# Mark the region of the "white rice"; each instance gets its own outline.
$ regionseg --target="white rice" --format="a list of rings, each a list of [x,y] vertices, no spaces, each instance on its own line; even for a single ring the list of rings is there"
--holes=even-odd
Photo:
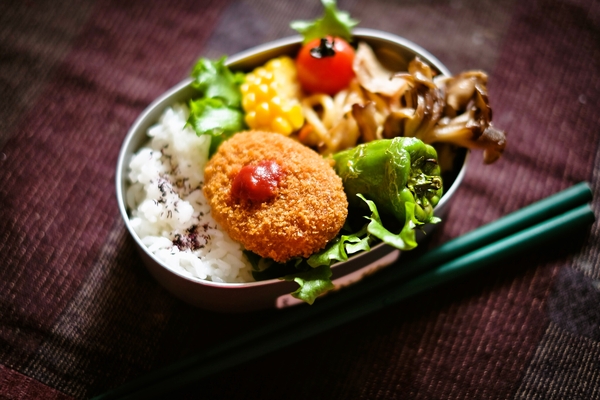
[[[185,105],[176,105],[164,111],[159,123],[148,129],[149,143],[135,154],[130,163],[129,178],[131,185],[127,192],[127,204],[131,212],[130,222],[133,228],[150,251],[165,263],[175,270],[192,277],[220,282],[244,282],[253,281],[250,263],[244,255],[242,246],[230,238],[226,232],[222,231],[210,214],[210,210],[202,191],[205,165],[208,159],[210,137],[206,135],[199,136],[189,127],[184,128],[189,112]]]

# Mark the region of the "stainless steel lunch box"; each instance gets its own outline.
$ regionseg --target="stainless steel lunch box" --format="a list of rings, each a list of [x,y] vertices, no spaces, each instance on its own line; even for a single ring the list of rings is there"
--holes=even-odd
[[[184,275],[172,269],[150,253],[130,225],[129,217],[125,199],[127,185],[127,169],[133,154],[149,140],[146,134],[148,128],[157,122],[160,116],[167,107],[178,102],[186,102],[198,93],[191,87],[191,79],[187,79],[167,91],[148,106],[137,119],[126,136],[119,154],[116,172],[116,192],[118,204],[124,222],[132,237],[146,267],[156,280],[175,296],[188,303],[209,310],[227,312],[241,312],[276,307],[283,308],[300,302],[288,294],[297,289],[296,283],[276,279],[247,283],[220,283],[197,279]],[[357,29],[353,31],[355,40],[368,42],[384,65],[393,70],[405,70],[409,61],[418,56],[440,74],[451,75],[446,67],[430,53],[413,43],[398,36],[379,31],[366,29]],[[334,284],[338,289],[358,281],[367,274],[395,262],[401,254],[398,250],[384,244],[379,244],[370,251],[352,256],[348,261],[332,266]],[[301,47],[301,36],[293,36],[264,44],[229,57],[227,63],[232,70],[247,71],[263,64],[269,59],[285,54],[293,57]],[[443,218],[448,208],[449,203],[462,180],[465,172],[467,156],[465,155],[453,179],[435,210],[437,216]],[[436,226],[429,226],[430,231]]]

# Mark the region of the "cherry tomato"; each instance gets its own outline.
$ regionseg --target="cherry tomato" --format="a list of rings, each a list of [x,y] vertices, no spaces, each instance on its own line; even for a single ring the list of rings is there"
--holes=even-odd
[[[301,48],[296,59],[296,66],[298,75],[298,79],[303,89],[310,93],[324,93],[333,95],[346,87],[354,76],[354,72],[352,67],[355,54],[354,50],[344,39],[327,37],[322,39],[315,39],[309,42]]]

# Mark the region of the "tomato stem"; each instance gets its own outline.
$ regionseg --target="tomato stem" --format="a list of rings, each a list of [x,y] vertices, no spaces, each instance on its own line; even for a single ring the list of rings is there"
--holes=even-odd
[[[310,53],[312,57],[319,59],[327,57],[333,57],[336,53],[334,49],[334,41],[332,38],[331,42],[328,38],[321,38],[319,46],[310,49]]]

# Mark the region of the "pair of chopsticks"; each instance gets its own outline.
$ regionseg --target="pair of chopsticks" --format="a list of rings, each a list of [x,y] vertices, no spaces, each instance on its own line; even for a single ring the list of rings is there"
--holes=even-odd
[[[504,262],[518,254],[554,240],[585,230],[596,219],[588,203],[593,197],[588,183],[583,182],[508,215],[437,247],[412,260],[381,271],[386,273],[384,280],[374,276],[354,286],[318,300],[313,306],[306,306],[287,311],[271,323],[262,326],[206,351],[145,375],[97,397],[95,399],[129,399],[157,397],[174,391],[199,380],[264,355],[381,309],[389,305],[434,288],[459,278]]]

